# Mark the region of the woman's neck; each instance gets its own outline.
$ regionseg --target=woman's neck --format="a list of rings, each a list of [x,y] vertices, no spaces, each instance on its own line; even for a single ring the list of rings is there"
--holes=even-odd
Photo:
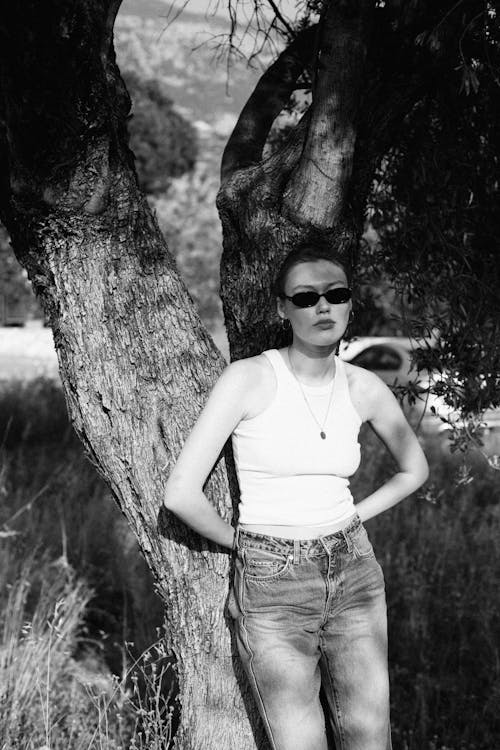
[[[288,364],[293,373],[299,380],[307,385],[324,385],[331,381],[335,374],[335,344],[323,347],[311,347],[294,341],[287,349]]]

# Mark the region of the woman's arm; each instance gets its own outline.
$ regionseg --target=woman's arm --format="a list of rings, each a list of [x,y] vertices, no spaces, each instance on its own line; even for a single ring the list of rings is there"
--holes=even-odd
[[[232,363],[224,370],[212,391],[205,406],[185,443],[167,482],[164,500],[165,507],[174,513],[184,522],[200,534],[223,546],[231,548],[233,541],[234,529],[222,519],[203,493],[203,487],[227,440],[237,425],[246,415],[246,404],[251,386],[250,379],[253,365],[247,360]]]
[[[394,395],[378,376],[368,371],[359,373],[356,389],[357,394],[356,398],[363,421],[367,421],[384,444],[395,461],[399,469],[396,474],[383,485],[368,496],[356,504],[356,508],[363,522],[395,505],[422,485],[428,477],[429,471],[427,461],[416,436],[406,419]]]

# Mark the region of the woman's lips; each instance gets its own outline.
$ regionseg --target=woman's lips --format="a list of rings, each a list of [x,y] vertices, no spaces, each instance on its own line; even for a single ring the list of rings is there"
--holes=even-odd
[[[318,327],[326,329],[332,328],[335,324],[335,322],[331,320],[322,320],[314,324],[315,327]]]

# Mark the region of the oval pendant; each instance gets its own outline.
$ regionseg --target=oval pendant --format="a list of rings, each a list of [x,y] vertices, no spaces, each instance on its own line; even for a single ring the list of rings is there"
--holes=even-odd
[[[320,435],[322,439],[326,439],[326,434],[323,430],[322,432],[321,430]]]

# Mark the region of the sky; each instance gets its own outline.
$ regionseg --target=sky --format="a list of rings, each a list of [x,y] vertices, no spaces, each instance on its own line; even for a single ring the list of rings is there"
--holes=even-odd
[[[175,16],[176,11],[185,5],[188,12],[203,14],[214,15],[222,17],[227,16],[227,8],[228,0],[186,0],[160,0],[165,7],[166,14],[170,15],[170,11]],[[293,10],[296,4],[296,0],[278,0],[278,5],[283,11],[285,15],[293,15]],[[141,2],[141,0],[123,0],[121,8],[121,13],[126,13],[128,8],[134,8],[134,13],[138,14]],[[239,0],[240,9],[250,8],[252,4],[252,0]],[[234,5],[237,0],[233,0]]]
[[[206,11],[220,15],[227,15],[227,0],[189,0],[187,8],[194,12],[202,13]],[[282,0],[278,3],[285,13],[287,13],[292,10],[296,4],[295,0]],[[178,0],[173,1],[171,0],[167,0],[168,3],[177,6],[181,6],[183,4]],[[251,5],[251,0],[240,0],[242,7]]]

